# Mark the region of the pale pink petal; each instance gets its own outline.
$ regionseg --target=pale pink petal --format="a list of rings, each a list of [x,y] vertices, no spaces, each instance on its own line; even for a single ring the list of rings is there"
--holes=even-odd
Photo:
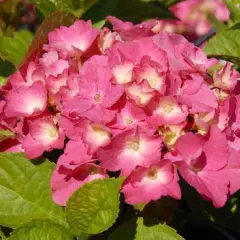
[[[180,200],[181,196],[181,192],[180,188],[178,184],[178,178],[177,173],[172,164],[165,160],[161,160],[158,164],[152,165],[148,168],[140,167],[133,172],[125,181],[121,190],[124,194],[125,200],[128,204],[133,204],[131,205],[142,203],[148,203],[153,200],[157,200],[164,196],[171,196]]]
[[[5,115],[8,117],[19,117],[23,116],[24,117],[33,115],[37,115],[41,113],[45,110],[46,106],[47,98],[46,90],[42,82],[36,82],[31,85],[32,86],[26,87],[21,87],[17,89],[12,89],[6,96],[7,103],[5,109]]]

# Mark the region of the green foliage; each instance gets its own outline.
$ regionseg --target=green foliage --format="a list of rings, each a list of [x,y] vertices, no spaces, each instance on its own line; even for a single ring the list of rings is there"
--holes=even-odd
[[[113,15],[122,19],[132,21],[149,19],[153,18],[166,19],[173,19],[174,15],[163,5],[156,1],[152,1],[150,0],[146,1],[142,0],[143,1],[135,0],[119,0],[117,6],[117,7]]]
[[[227,30],[227,26],[216,18],[215,15],[211,14],[208,16],[209,23],[210,21],[212,25],[213,25],[217,32],[225,30]]]
[[[167,7],[169,7],[181,1],[182,0],[158,0],[158,2],[161,2],[163,4]]]
[[[101,27],[106,21],[105,17],[108,15],[112,15],[116,16],[125,20],[141,20],[158,17],[159,19],[166,18],[174,18],[174,15],[166,8],[177,1],[175,0],[169,0],[166,2],[159,0],[31,0],[45,16],[55,11],[63,11],[68,12],[78,17],[82,16],[86,11],[86,14],[82,17],[85,19],[92,19],[97,27]],[[89,12],[87,11],[89,8]]]
[[[97,0],[30,0],[34,3],[35,3],[39,10],[46,16],[51,13],[57,11],[63,11],[71,13],[77,17],[79,17],[89,8],[94,4],[95,4]]]
[[[111,178],[110,179],[96,180],[92,182],[87,183],[72,195],[68,201],[66,210],[67,218],[68,223],[73,233],[76,234],[84,233],[95,234],[102,232],[108,229],[115,221],[118,216],[119,208],[119,191],[123,178]]]
[[[108,239],[109,240],[123,240],[121,239],[128,240],[176,240],[183,240],[183,238],[179,235],[177,233],[174,229],[164,224],[156,224],[156,221],[152,219],[148,219],[138,218],[137,221],[133,221],[124,224],[112,233]]]
[[[224,0],[226,4],[229,9],[231,14],[230,16],[233,22],[235,22],[240,21],[240,0]]]
[[[89,9],[82,17],[84,19],[91,19],[95,26],[100,28],[105,24],[107,15],[112,15],[124,20],[141,21],[152,18],[167,19],[172,19],[176,17],[162,4],[158,1],[148,0],[99,0],[96,4]]]
[[[205,53],[210,57],[217,57],[234,63],[239,64],[240,60],[240,40],[239,42],[240,36],[240,30],[227,30],[229,31],[224,31],[218,34],[210,40],[207,44],[204,49]]]
[[[14,65],[13,65],[8,61],[4,61],[0,59],[0,87],[6,83],[7,77],[13,73],[15,69]]]
[[[20,27],[21,23],[20,18],[21,20],[21,11],[19,11],[19,8],[21,8],[23,4],[23,1],[21,0],[7,0],[9,1],[0,2],[0,35],[8,36],[12,36],[15,31]]]
[[[2,232],[0,228],[0,239],[5,240],[7,239],[3,232]]]
[[[24,30],[24,31],[17,32],[15,33],[13,38],[5,36],[0,36],[0,56],[3,60],[7,60],[12,63],[17,67],[21,62],[24,56],[33,37],[32,33],[28,31]]]
[[[233,30],[240,29],[240,22],[236,22],[236,23],[232,25],[227,29],[229,30]]]
[[[1,153],[0,158],[0,225],[7,226],[13,228],[19,227],[20,225],[30,221],[33,219],[48,219],[67,227],[65,220],[65,215],[61,207],[57,206],[52,200],[49,182],[53,166],[54,165],[46,160],[41,161],[41,163],[29,161],[23,154],[14,153]]]
[[[106,22],[106,17],[109,15],[113,14],[113,13],[117,6],[117,0],[99,0],[95,5],[90,8],[87,12],[83,14],[82,18],[86,20],[91,19],[95,27],[101,28]]]
[[[8,239],[9,240],[73,240],[73,236],[72,235],[68,230],[61,226],[46,220],[34,220],[30,222],[23,225],[19,228],[13,231]]]
[[[230,229],[236,232],[240,233],[239,225],[240,217],[240,191],[231,197],[224,207],[220,208],[215,208],[211,202],[206,201],[198,194],[196,190],[191,187],[185,182],[181,180],[181,186],[183,197],[189,208],[191,213],[190,220],[191,224],[196,225],[211,225],[213,224],[221,226],[226,229]]]
[[[0,144],[1,142],[2,141],[6,139],[11,138],[15,136],[15,134],[10,131],[6,130],[0,130]]]
[[[37,8],[41,11],[44,16],[46,16],[53,12],[57,11],[55,4],[54,5],[53,1],[47,0],[31,0],[31,2],[35,4]]]

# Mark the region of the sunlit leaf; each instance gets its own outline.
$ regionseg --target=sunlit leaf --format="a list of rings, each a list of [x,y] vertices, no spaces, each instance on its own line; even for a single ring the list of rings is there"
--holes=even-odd
[[[96,234],[102,232],[108,229],[115,221],[118,216],[119,208],[119,192],[120,186],[123,180],[122,178],[109,178],[111,179],[96,180],[85,184],[77,191],[71,196],[67,204],[66,212],[67,216],[67,220],[71,229],[74,234],[80,234],[82,231],[83,233]]]
[[[5,36],[0,36],[0,56],[3,60],[7,60],[17,66],[20,64],[26,52],[33,37],[32,33],[28,31],[24,30],[25,31],[16,32],[13,38]]]

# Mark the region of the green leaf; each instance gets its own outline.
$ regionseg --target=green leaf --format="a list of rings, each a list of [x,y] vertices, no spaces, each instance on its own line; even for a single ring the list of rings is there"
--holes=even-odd
[[[132,221],[128,223],[126,223],[121,226],[111,234],[108,240],[123,240],[121,239],[128,240],[184,240],[181,236],[177,234],[176,230],[164,224],[161,224],[153,225],[157,223],[155,221],[151,219],[146,220],[142,218],[138,218],[136,222]]]
[[[31,0],[32,2],[36,4],[37,8],[46,16],[51,13],[57,11],[63,11],[68,12],[73,14],[77,17],[79,17],[89,8],[98,1],[96,0]]]
[[[240,0],[224,0],[226,4],[229,9],[231,14],[230,16],[234,23],[235,22],[240,21]]]
[[[48,39],[48,33],[52,31],[61,26],[70,26],[72,23],[78,19],[71,14],[63,12],[54,12],[45,18],[41,25],[38,29],[32,42],[28,49],[28,50],[21,64],[22,65],[29,62],[29,60],[33,57],[31,56],[37,55],[40,51],[41,53],[41,48],[43,44],[47,43]]]
[[[99,0],[96,4],[92,6],[89,10],[82,15],[82,18],[86,20],[91,19],[95,27],[101,28],[106,22],[106,18],[108,15],[112,15],[124,20],[142,21],[146,19],[155,18],[163,19],[164,18],[174,19],[175,17],[161,2],[160,0],[155,1],[151,0]]]
[[[205,53],[210,57],[217,57],[234,63],[239,64],[240,60],[240,40],[239,42],[240,36],[240,30],[229,30],[218,34],[208,42],[204,49]]]
[[[156,1],[161,3],[165,5],[163,6],[170,7],[175,4],[176,4],[182,0],[156,0]],[[148,1],[150,0],[146,0],[144,1]]]
[[[31,2],[35,4],[37,8],[41,11],[44,16],[46,16],[53,12],[57,11],[57,9],[53,2],[52,2],[48,0],[30,0]]]
[[[32,222],[24,224],[19,228],[13,231],[8,239],[9,240],[73,240],[73,236],[72,235],[68,230],[61,226],[46,220],[33,220]]]
[[[10,131],[6,130],[0,130],[0,144],[2,140],[3,141],[6,139],[11,138],[15,136],[15,134]]]
[[[227,29],[229,30],[233,30],[240,29],[240,22],[236,22],[236,23],[232,25]]]
[[[5,78],[6,78],[13,73],[14,73],[15,69],[15,67],[8,61],[4,61],[0,59],[0,76],[1,76]]]
[[[208,16],[208,19],[215,28],[217,32],[218,32],[222,31],[227,30],[227,26],[216,18],[215,15],[211,14]]]
[[[7,238],[3,232],[2,232],[0,228],[0,239],[3,240],[7,240]]]
[[[122,19],[132,21],[140,21],[153,18],[164,19],[174,19],[176,18],[170,10],[169,10],[162,4],[157,1],[151,0],[119,0],[115,12],[112,14],[115,16]]]
[[[72,0],[72,10],[73,8],[72,12],[75,16],[80,17],[81,17],[84,12],[85,12],[99,1],[97,0]]]
[[[52,171],[52,163],[50,163],[46,160],[36,161],[30,162],[23,154],[17,153],[1,153],[0,157],[0,225],[1,225],[13,228],[19,227],[20,225],[30,221],[33,219],[47,219],[67,227],[67,224],[65,220],[65,214],[60,206],[56,205],[52,200],[51,192],[49,183]]]
[[[7,80],[7,78],[0,76],[0,87],[6,84]]]
[[[82,15],[82,19],[89,20],[90,18],[95,27],[101,28],[106,22],[106,17],[109,15],[113,14],[114,10],[116,9],[118,0],[100,0],[97,2],[98,3],[94,5],[87,11]]]
[[[16,32],[13,38],[5,36],[0,36],[0,56],[3,60],[7,60],[17,66],[20,64],[28,48],[33,36],[31,32],[24,30],[25,31]]]
[[[83,186],[71,196],[67,204],[66,212],[67,216],[67,220],[71,229],[73,233],[77,235],[81,233],[97,234],[104,231],[110,227],[115,221],[118,216],[119,208],[119,191],[123,178],[110,178],[110,179],[98,180],[88,183]]]

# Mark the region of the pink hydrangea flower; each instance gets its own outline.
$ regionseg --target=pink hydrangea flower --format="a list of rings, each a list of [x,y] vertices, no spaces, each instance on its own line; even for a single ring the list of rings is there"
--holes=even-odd
[[[184,20],[162,21],[154,19],[136,25],[130,22],[124,22],[114,17],[107,17],[113,26],[113,32],[109,29],[98,30],[92,27],[91,21],[78,20],[69,27],[60,27],[49,34],[49,42],[41,48],[31,61],[20,68],[17,72],[10,76],[6,84],[0,88],[0,128],[12,131],[16,136],[1,142],[0,151],[22,151],[31,159],[42,156],[44,152],[62,148],[65,152],[58,158],[51,182],[54,202],[65,207],[69,196],[84,184],[95,179],[100,179],[119,173],[126,177],[121,190],[128,204],[147,203],[165,196],[180,199],[181,193],[178,183],[178,171],[185,180],[198,191],[203,198],[212,201],[215,207],[222,207],[230,195],[240,189],[239,181],[240,171],[239,155],[240,149],[240,92],[239,73],[228,63],[212,75],[209,68],[219,62],[215,59],[208,59],[202,50],[190,43],[182,36],[173,33],[159,32],[163,29],[172,31],[175,23],[175,31],[186,32],[188,26],[196,25],[196,33],[200,35],[199,28],[207,29],[206,13],[216,13],[220,20],[227,16],[221,1],[190,0],[179,3],[178,7],[173,7]],[[178,11],[187,2],[191,5],[183,12]],[[187,37],[192,37],[195,31],[190,30]],[[201,14],[196,14],[195,7],[201,9]],[[199,25],[193,22],[199,17]]]
[[[240,74],[236,71],[232,69],[232,65],[229,63],[228,63],[220,70],[215,72],[214,77],[214,85],[219,88],[225,90],[229,91],[233,91],[235,87],[237,84],[237,82],[240,78]]]
[[[185,0],[178,3],[171,7],[171,11],[183,22],[187,31],[199,36],[206,34],[210,29],[211,28],[211,24],[208,20],[208,16],[209,14],[213,14],[219,21],[226,21],[229,19],[230,13],[226,6],[225,5],[222,0]]]
[[[64,103],[64,112],[71,114],[75,114],[78,116],[85,117],[94,122],[99,123],[104,123],[112,121],[115,116],[115,112],[109,108],[118,101],[123,93],[123,87],[119,85],[114,85],[110,82],[112,75],[110,69],[104,66],[102,66],[101,61],[105,61],[106,57],[101,56],[97,56],[92,58],[89,62],[85,62],[85,66],[83,68],[83,75],[80,84],[80,91],[79,95],[75,97],[68,102]]]
[[[49,34],[49,44],[45,47],[48,51],[49,48],[57,50],[62,58],[67,58],[76,56],[80,56],[89,49],[89,48],[93,43],[97,36],[99,32],[98,30],[92,27],[92,24],[90,20],[86,22],[82,20],[78,20],[72,25],[68,28],[69,27],[62,26]]]
[[[18,88],[23,86],[27,87],[32,85],[35,82],[41,81],[44,85],[45,83],[45,73],[43,68],[39,65],[38,65],[33,61],[28,64],[27,69],[21,69],[10,76],[8,80],[13,88]]]
[[[76,167],[77,166],[90,162],[92,162],[92,155],[88,153],[88,146],[80,139],[76,139],[74,140],[70,140],[66,145],[64,152],[64,154],[62,154],[58,160],[58,163],[63,165],[71,169]]]
[[[4,110],[6,117],[25,117],[42,114],[46,108],[47,104],[47,95],[45,87],[42,82],[38,81],[39,82],[34,82],[31,86],[27,87],[22,86],[16,89],[15,88],[9,91],[7,95],[6,96],[6,106]]]
[[[45,73],[47,77],[51,75],[51,76],[56,77],[60,74],[62,74],[69,66],[68,62],[66,60],[60,59],[59,58],[57,51],[50,51],[44,54],[43,54],[42,58],[39,59],[39,61],[43,66],[45,69]]]
[[[226,203],[228,195],[228,188],[229,180],[225,177],[225,173],[224,169],[228,162],[229,154],[227,140],[223,133],[215,126],[212,126],[209,135],[205,137],[201,137],[190,132],[180,137],[177,141],[175,146],[177,150],[183,158],[183,162],[180,161],[179,166],[179,170],[183,178],[192,186],[203,196],[208,199],[212,201],[215,207],[222,207]]]
[[[68,82],[68,78],[70,78],[67,70],[66,69],[63,73],[55,77],[53,76],[49,76],[46,80],[46,84],[48,89],[51,93],[53,96],[59,92],[61,88],[67,86]]]
[[[122,175],[127,175],[131,173],[137,166],[147,166],[160,160],[161,156],[162,139],[158,136],[150,135],[141,131],[138,127],[137,129],[133,129],[127,130],[119,134],[112,138],[111,142],[106,146],[98,150],[98,157],[101,163],[101,166],[105,168],[110,171],[116,171],[121,170]]]
[[[23,149],[24,149],[27,156],[31,159],[38,157],[42,155],[44,151],[51,151],[54,149],[62,149],[64,146],[64,138],[65,138],[62,132],[62,130],[57,127],[54,117],[50,115],[46,115],[38,117],[37,117],[30,119],[27,120],[28,131],[27,135],[23,137],[22,144]]]
[[[226,171],[225,176],[228,176],[229,178],[230,183],[229,186],[229,191],[231,195],[238,191],[240,188],[240,184],[239,180],[240,174],[240,152],[232,148],[229,148],[230,155],[229,159],[228,164],[225,170]]]
[[[122,131],[130,129],[135,128],[138,126],[145,129],[148,131],[150,130],[150,126],[148,125],[146,121],[147,117],[143,109],[130,102],[126,102],[124,106],[119,112],[117,115],[116,120],[109,124],[109,127],[115,135],[116,134],[123,132]]]
[[[143,203],[148,203],[153,200],[157,200],[164,196],[170,196],[177,199],[181,199],[181,190],[178,183],[179,178],[178,177],[177,172],[171,162],[162,159],[159,163],[151,165],[148,168],[144,167],[139,167],[134,171],[130,174],[123,184],[121,192],[123,192],[125,197],[125,201],[129,204],[133,205]]]
[[[94,154],[99,148],[104,146],[108,144],[110,141],[111,137],[111,133],[110,129],[105,126],[104,125],[91,122],[89,120],[83,119],[81,121],[77,122],[77,124],[75,130],[76,130],[80,133],[80,137],[83,141],[86,146],[87,146],[89,154]]]
[[[194,74],[195,75],[189,75],[187,79],[185,81],[182,88],[182,92],[180,96],[179,97],[179,102],[188,106],[190,109],[189,111],[192,113],[204,112],[208,112],[212,111],[217,108],[217,100],[215,95],[204,81],[202,77]]]
[[[171,97],[163,97],[162,99],[161,97],[156,107],[153,111],[152,115],[149,119],[149,123],[154,126],[156,127],[164,125],[170,125],[179,124],[186,121],[186,119],[188,115],[188,110],[186,106],[182,105],[179,104],[175,98]]]
[[[163,125],[163,126],[158,128],[158,132],[162,137],[162,139],[165,145],[170,149],[174,148],[174,146],[176,142],[179,137],[185,134],[184,128],[186,127],[187,123],[187,121],[185,121],[179,124],[173,125]]]
[[[153,35],[154,33],[152,30],[156,24],[156,20],[151,20],[144,22],[143,23],[134,25],[132,22],[124,22],[121,20],[113,16],[108,16],[107,18],[108,20],[113,26],[114,31],[118,33],[119,36],[122,41],[131,41],[141,39],[145,37],[148,37]]]

